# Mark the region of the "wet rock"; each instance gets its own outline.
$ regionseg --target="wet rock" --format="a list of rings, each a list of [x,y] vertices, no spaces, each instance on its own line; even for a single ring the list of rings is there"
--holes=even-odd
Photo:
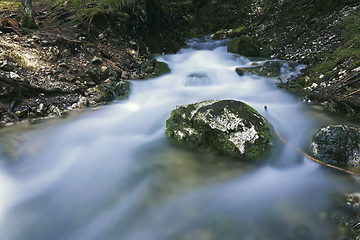
[[[100,70],[101,72],[102,78],[105,79],[109,77],[110,69],[110,68],[106,66],[102,66]]]
[[[260,55],[260,47],[259,47],[254,39],[244,35],[240,37],[232,40],[231,40],[228,45],[227,50],[229,52],[249,57],[259,57]]]
[[[21,80],[21,78],[17,73],[11,72],[10,73],[10,78],[14,80],[19,80],[17,81]]]
[[[359,166],[360,162],[360,128],[343,125],[332,125],[319,129],[311,142],[311,150],[315,158],[329,164],[337,165],[342,166]]]
[[[266,61],[263,66],[258,66],[246,68],[236,68],[236,72],[241,76],[245,75],[245,73],[255,74],[256,75],[268,77],[276,77],[281,75],[281,71],[282,63],[281,63],[278,61]]]
[[[149,61],[142,65],[142,70],[143,70],[145,74],[144,78],[147,79],[152,78],[163,75],[167,73],[171,72],[171,70],[167,64],[163,62],[160,62],[155,59],[154,59],[150,61]]]
[[[99,65],[103,63],[101,62],[103,62],[101,58],[95,56],[94,58],[93,56],[92,63],[92,64]]]
[[[87,89],[89,100],[89,102],[94,102],[98,103],[103,102],[110,102],[114,100],[122,100],[127,99],[130,93],[130,82],[126,81],[117,81],[119,82],[115,82],[100,84],[95,87]]]
[[[74,108],[77,108],[82,109],[86,108],[90,105],[89,104],[88,98],[84,97],[80,97],[79,101],[71,106]]]
[[[49,110],[50,110],[50,111],[53,115],[57,115],[59,117],[64,117],[65,115],[64,113],[59,107],[52,105]]]
[[[360,228],[360,193],[338,193],[331,196],[332,208],[328,214],[331,219],[328,219],[338,226],[343,228],[342,231],[347,233],[348,236],[354,236],[354,238],[348,238],[351,239],[356,239],[356,236],[358,236],[357,232]]]
[[[118,71],[110,70],[109,71],[109,77],[111,81],[115,81],[119,80],[120,76],[119,78],[119,73]]]
[[[254,109],[243,102],[230,100],[209,100],[191,104],[177,106],[172,112],[170,117],[166,122],[166,135],[193,147],[212,147],[228,154],[233,157],[245,159],[258,159],[269,150],[275,141],[271,125]]]

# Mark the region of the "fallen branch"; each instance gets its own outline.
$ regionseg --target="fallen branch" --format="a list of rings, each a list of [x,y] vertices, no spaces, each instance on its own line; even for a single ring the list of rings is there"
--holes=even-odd
[[[63,94],[72,93],[84,93],[84,90],[80,88],[68,91],[65,90],[65,91],[58,88],[52,89],[45,89],[43,88],[30,85],[28,82],[21,82],[15,81],[10,79],[4,75],[0,75],[0,82],[2,82],[10,85],[15,87],[15,89],[11,92],[9,94],[19,90],[19,88],[23,88],[23,89],[35,92],[38,94],[39,93],[65,93]]]
[[[331,91],[338,92],[343,86],[337,87],[341,84],[344,83],[349,80],[357,76],[359,74],[357,73],[351,76],[348,76],[341,81],[331,88],[328,92],[333,92]],[[345,86],[347,85],[343,85]]]
[[[346,170],[332,165],[326,163],[316,159],[312,157],[303,151],[299,148],[289,143],[274,129],[274,131],[277,136],[280,140],[281,141],[285,144],[292,146],[294,148],[300,153],[309,159],[315,162],[331,168],[345,172],[353,175],[358,176],[360,177],[360,175],[351,171]],[[264,108],[268,116],[268,114],[267,107],[265,106]]]
[[[356,93],[360,92],[360,89],[357,90],[352,92],[344,96],[346,98]]]

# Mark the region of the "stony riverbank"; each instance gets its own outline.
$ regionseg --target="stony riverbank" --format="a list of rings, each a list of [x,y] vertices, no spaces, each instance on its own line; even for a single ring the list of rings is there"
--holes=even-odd
[[[38,30],[2,28],[0,50],[0,74],[9,79],[1,81],[2,92],[0,94],[1,102],[0,111],[2,124],[42,117],[78,108],[106,103],[109,99],[104,100],[102,88],[110,91],[108,85],[112,82],[145,78],[150,72],[144,74],[142,64],[156,54],[176,52],[187,38],[210,34],[213,39],[234,38],[245,35],[254,39],[260,48],[262,57],[293,60],[308,65],[298,76],[285,76],[279,86],[302,95],[305,101],[320,103],[331,110],[358,116],[360,112],[360,105],[358,87],[360,61],[358,55],[359,50],[357,33],[360,11],[358,1],[349,0],[340,2],[330,1],[323,6],[318,0],[304,1],[249,0],[240,5],[236,1],[228,0],[224,3],[216,1],[195,1],[185,2],[177,0],[149,1],[142,5],[131,4],[118,12],[100,2],[96,4],[79,5],[66,1],[59,1],[52,4],[42,1],[34,1]],[[20,5],[7,5],[2,2],[0,16],[20,21],[21,14]],[[19,88],[19,84],[8,81],[20,83],[22,91],[14,90]],[[124,89],[124,97],[129,89]]]

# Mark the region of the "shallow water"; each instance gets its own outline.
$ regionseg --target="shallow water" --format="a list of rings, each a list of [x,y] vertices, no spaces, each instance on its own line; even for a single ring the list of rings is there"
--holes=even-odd
[[[27,131],[14,127],[2,134],[0,189],[0,240],[91,239],[137,239],[195,239],[199,240],[228,239],[338,239],[341,233],[327,220],[331,193],[358,190],[358,186],[351,177],[319,165],[305,158],[290,146],[277,143],[269,157],[257,163],[244,163],[208,150],[190,150],[176,144],[165,137],[165,122],[176,105],[211,99],[235,99],[247,103],[266,116],[280,134],[292,144],[306,149],[315,130],[329,121],[293,96],[275,86],[277,79],[254,76],[238,76],[235,71],[236,66],[250,66],[251,60],[225,52],[227,41],[202,41],[193,39],[178,54],[159,56],[158,60],[168,63],[172,73],[152,80],[133,82],[130,98],[95,111],[89,111],[73,119],[48,126],[33,126]],[[287,75],[291,74],[289,69],[281,69]],[[264,110],[265,104],[270,112],[267,116]]]

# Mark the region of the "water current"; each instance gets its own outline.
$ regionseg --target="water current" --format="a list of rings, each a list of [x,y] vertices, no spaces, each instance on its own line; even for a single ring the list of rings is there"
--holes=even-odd
[[[233,99],[245,102],[267,117],[277,131],[292,144],[306,150],[314,131],[328,121],[325,117],[314,117],[311,109],[294,96],[275,86],[278,79],[251,75],[239,76],[235,71],[236,66],[250,67],[252,61],[265,61],[261,59],[249,59],[225,52],[228,41],[217,41],[192,39],[178,54],[158,56],[158,60],[168,63],[172,73],[150,80],[132,82],[131,94],[128,100],[117,102],[94,111],[89,110],[75,117],[32,126],[25,130],[18,126],[2,132],[0,180],[0,240],[161,240],[270,239],[338,239],[340,232],[328,221],[331,195],[343,191],[352,191],[358,188],[351,177],[326,168],[307,159],[291,147],[278,142],[269,156],[255,163],[239,161],[211,151],[188,149],[169,140],[165,135],[165,122],[175,105],[186,104],[211,99]],[[302,66],[282,68],[283,73],[288,76]],[[265,104],[268,109],[268,116],[264,110]]]

